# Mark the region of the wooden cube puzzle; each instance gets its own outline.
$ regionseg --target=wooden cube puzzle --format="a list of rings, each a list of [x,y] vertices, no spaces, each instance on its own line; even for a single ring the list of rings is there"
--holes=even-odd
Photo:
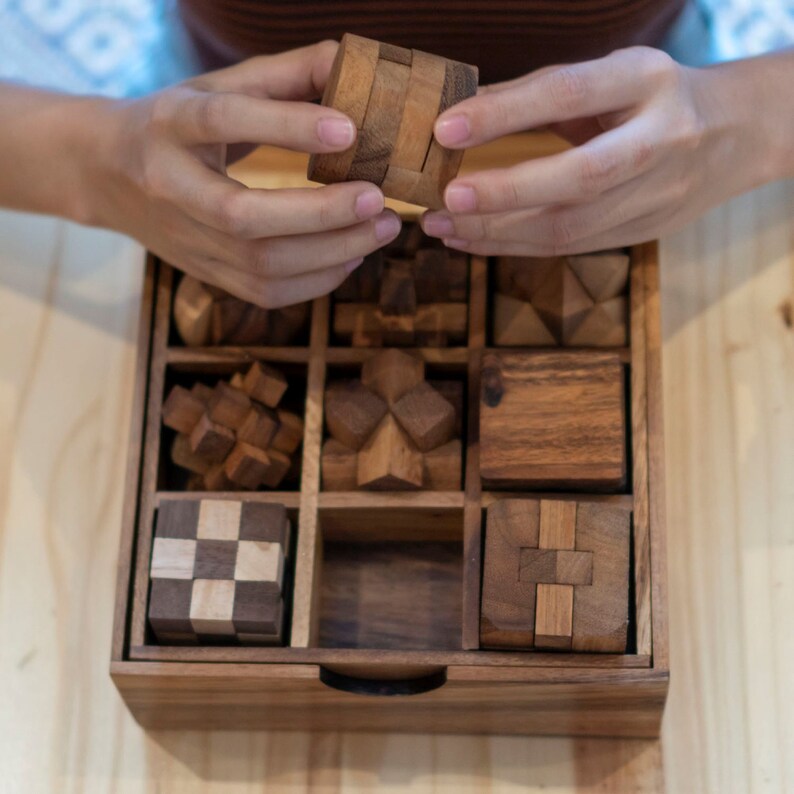
[[[504,499],[491,504],[487,509],[481,611],[480,638],[483,647],[625,653],[627,642],[628,621],[630,512],[624,509],[601,503],[520,499]]]
[[[496,280],[493,309],[493,341],[496,346],[560,346],[598,347],[625,346],[628,340],[628,288],[629,256],[620,251],[608,251],[603,253],[550,258],[502,257],[497,260],[495,272]]]
[[[358,129],[357,141],[344,153],[314,154],[309,160],[308,179],[326,183],[357,180],[366,180],[380,186],[386,196],[433,208],[442,208],[444,187],[457,175],[463,155],[462,150],[449,150],[441,146],[432,135],[435,119],[451,106],[475,94],[477,90],[478,71],[475,67],[416,50],[411,50],[349,34],[344,34],[322,98],[323,105],[334,107],[349,116]]]
[[[377,354],[363,364],[361,379],[329,384],[325,398],[326,424],[331,437],[324,442],[322,453],[322,477],[324,490],[351,490],[359,488],[374,490],[408,490],[426,488],[437,490],[458,490],[461,486],[462,448],[460,439],[463,397],[462,385],[453,381],[426,382],[423,361],[397,350],[389,349]]]
[[[333,333],[356,347],[407,346],[441,346],[465,344],[468,321],[467,297],[469,264],[465,254],[447,249],[424,235],[416,224],[407,224],[406,232],[385,249],[369,255],[364,262],[334,293]]]
[[[244,644],[281,644],[284,612],[283,588],[286,556],[289,548],[290,525],[284,505],[220,500],[163,500],[159,506],[150,567],[151,588],[148,613],[149,624],[160,644],[181,644],[237,642]]]
[[[309,303],[301,303],[277,309],[266,309],[240,299],[216,287],[204,283],[188,275],[182,275],[175,293],[173,312],[175,326],[180,337],[187,346],[235,345],[243,346],[260,345],[288,345],[305,328],[309,313]]]
[[[603,352],[489,351],[483,358],[480,411],[480,473],[484,486],[496,489],[562,489],[570,491],[619,491],[626,487],[627,471],[626,399],[623,368],[618,354]]]
[[[288,385],[283,374],[268,365],[255,362],[244,375],[238,373],[228,382],[221,380],[213,388],[198,382],[189,389],[179,385],[172,388],[162,408],[163,424],[178,432],[171,448],[171,457],[174,464],[194,473],[194,489],[219,490],[277,488],[293,465],[292,457],[302,442],[303,420],[296,414],[278,407]]]

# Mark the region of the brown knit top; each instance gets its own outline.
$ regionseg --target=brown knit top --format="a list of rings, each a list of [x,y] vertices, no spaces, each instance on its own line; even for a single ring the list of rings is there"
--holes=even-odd
[[[598,57],[618,48],[635,44],[657,44],[684,6],[685,0],[474,0],[303,0],[282,3],[274,0],[180,0],[181,12],[209,67],[227,64],[254,54],[278,52],[327,38],[339,39],[345,31],[479,65],[482,84],[512,78],[541,66]]]

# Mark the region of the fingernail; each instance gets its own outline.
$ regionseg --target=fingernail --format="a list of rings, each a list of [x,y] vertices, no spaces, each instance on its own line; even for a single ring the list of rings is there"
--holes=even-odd
[[[422,224],[424,232],[430,236],[442,238],[454,234],[455,229],[453,221],[449,217],[438,214],[426,214],[423,219]]]
[[[361,265],[364,259],[362,256],[358,258],[348,262],[343,265],[345,271],[348,275]]]
[[[329,146],[338,147],[349,147],[355,139],[356,134],[356,130],[352,122],[348,119],[333,117],[327,117],[319,120],[317,124],[317,130],[318,136],[322,142]]]
[[[468,246],[468,241],[460,239],[454,238],[448,238],[443,240],[444,245],[450,248],[464,248]]]
[[[476,195],[474,189],[468,185],[458,184],[452,184],[446,189],[445,196],[445,203],[448,209],[452,212],[463,212],[461,213],[473,212],[476,208]]]
[[[363,221],[374,216],[383,210],[384,204],[384,199],[383,194],[378,190],[374,189],[370,189],[359,194],[355,201],[354,210],[357,217]]]
[[[399,232],[401,224],[398,218],[394,214],[390,213],[378,219],[375,224],[375,231],[376,239],[380,242],[384,242],[393,239]]]
[[[435,125],[435,138],[444,146],[453,146],[461,144],[468,140],[471,134],[470,123],[468,117],[464,115],[452,115],[439,120]]]

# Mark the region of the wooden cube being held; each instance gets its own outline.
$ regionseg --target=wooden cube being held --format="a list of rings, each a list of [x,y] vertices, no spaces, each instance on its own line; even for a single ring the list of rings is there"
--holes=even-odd
[[[477,89],[478,71],[476,67],[419,51],[389,45],[348,33],[343,36],[322,100],[323,104],[341,111],[352,119],[358,130],[356,142],[345,152],[311,155],[308,170],[309,179],[327,184],[362,179],[380,186],[386,196],[436,209],[443,207],[443,193],[446,186],[457,174],[463,155],[462,150],[450,150],[441,146],[432,135],[436,118],[451,106],[475,94]]]

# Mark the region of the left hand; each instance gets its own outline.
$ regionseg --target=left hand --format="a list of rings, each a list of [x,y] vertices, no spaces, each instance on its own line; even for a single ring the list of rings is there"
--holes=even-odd
[[[449,183],[445,193],[446,211],[427,212],[422,221],[425,233],[442,238],[448,246],[483,255],[548,256],[592,251],[638,243],[683,225],[712,206],[765,180],[757,171],[759,158],[752,136],[752,101],[718,69],[689,69],[678,64],[661,51],[636,46],[590,62],[547,68],[509,82],[492,86],[448,110],[436,121],[435,134],[441,144],[456,149],[473,147],[509,134],[532,129],[550,129],[575,145],[569,150],[509,167],[468,174]],[[742,108],[738,120],[733,110]]]

